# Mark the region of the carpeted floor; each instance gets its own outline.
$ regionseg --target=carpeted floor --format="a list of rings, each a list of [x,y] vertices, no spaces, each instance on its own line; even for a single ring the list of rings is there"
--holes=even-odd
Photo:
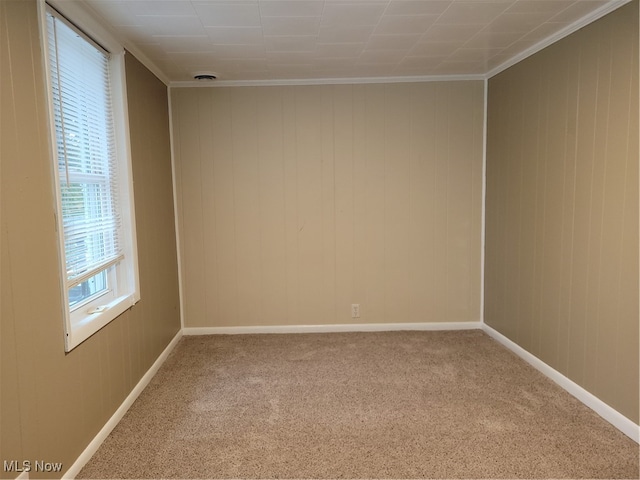
[[[156,376],[77,478],[639,478],[639,446],[546,378],[480,331],[210,336],[184,337]]]

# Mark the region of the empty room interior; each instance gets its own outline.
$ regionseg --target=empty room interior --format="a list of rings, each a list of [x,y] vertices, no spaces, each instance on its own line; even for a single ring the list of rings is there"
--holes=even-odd
[[[0,478],[638,478],[640,422],[638,0],[0,0],[1,302]]]

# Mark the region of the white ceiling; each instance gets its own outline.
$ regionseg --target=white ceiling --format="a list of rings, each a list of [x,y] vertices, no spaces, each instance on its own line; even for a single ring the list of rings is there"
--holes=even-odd
[[[128,48],[143,54],[172,82],[190,81],[196,72],[215,72],[221,81],[268,81],[290,79],[421,77],[439,75],[485,75],[560,32],[567,31],[586,18],[597,18],[598,14],[624,2],[619,0],[163,0],[85,0],[106,24],[110,25]]]

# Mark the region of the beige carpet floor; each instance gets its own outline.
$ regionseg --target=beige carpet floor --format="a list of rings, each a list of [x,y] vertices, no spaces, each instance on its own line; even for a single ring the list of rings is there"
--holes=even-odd
[[[218,336],[184,337],[148,386],[77,478],[639,478],[638,445],[481,331],[460,331]]]

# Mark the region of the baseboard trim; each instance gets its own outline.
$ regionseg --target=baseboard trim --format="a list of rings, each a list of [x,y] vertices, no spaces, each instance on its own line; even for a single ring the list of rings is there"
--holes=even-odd
[[[481,329],[483,325],[479,322],[448,322],[426,323],[411,323],[347,324],[309,325],[283,325],[261,326],[215,327],[186,327],[182,330],[184,335],[201,335],[234,334],[297,333],[320,333],[343,332],[369,332],[415,330],[425,331],[448,330],[466,330]]]
[[[136,385],[120,406],[81,454],[74,463],[65,473],[62,478],[67,479],[73,479],[91,458],[113,429],[119,422],[165,361],[180,339],[183,335],[182,330],[180,330]]]
[[[637,443],[640,443],[640,426],[636,424],[625,416],[562,374],[491,327],[484,323],[482,326],[483,331],[524,360],[536,369],[556,383],[587,406],[593,410],[604,419]]]

